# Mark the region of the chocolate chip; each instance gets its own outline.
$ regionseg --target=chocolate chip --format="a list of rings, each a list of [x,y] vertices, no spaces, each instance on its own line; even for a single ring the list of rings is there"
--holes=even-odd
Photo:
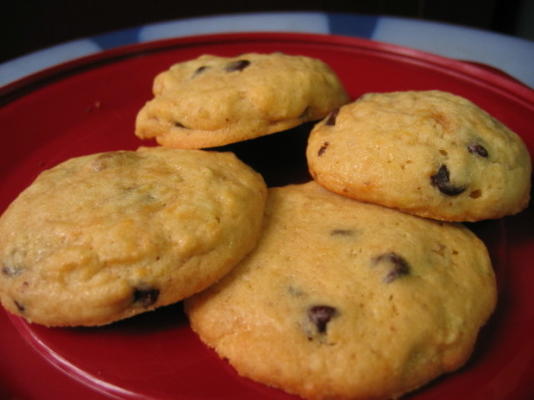
[[[472,143],[467,146],[468,151],[473,154],[475,154],[482,157],[487,158],[489,154],[488,153],[487,149],[483,146],[479,144],[475,143]]]
[[[352,236],[354,233],[354,231],[349,229],[334,229],[330,231],[330,235],[333,236]]]
[[[16,300],[14,300],[14,303],[18,311],[22,313],[25,312],[25,306]]]
[[[336,124],[336,119],[339,112],[339,109],[335,109],[329,113],[327,118],[324,125],[333,126]]]
[[[133,296],[133,302],[142,306],[146,307],[150,306],[156,302],[158,298],[160,293],[159,289],[147,287],[139,287],[134,289]]]
[[[20,275],[23,270],[23,268],[12,266],[3,266],[2,269],[2,273],[7,276],[12,277],[19,275]]]
[[[319,333],[326,333],[327,325],[331,319],[337,315],[338,313],[336,308],[331,306],[325,305],[317,305],[311,306],[308,310],[308,317],[311,322],[315,325]]]
[[[179,128],[183,128],[187,129],[187,127],[178,121],[175,121],[174,124],[174,126]]]
[[[444,194],[450,196],[455,196],[460,194],[467,189],[463,186],[455,186],[450,183],[450,174],[448,169],[446,165],[441,165],[439,169],[436,174],[431,176],[431,184],[436,187]]]
[[[198,76],[196,75],[200,74],[209,68],[211,67],[208,66],[201,66],[197,68],[194,73],[193,76]]]
[[[243,60],[239,60],[228,63],[225,67],[225,72],[241,71],[250,65],[250,61],[245,59],[241,59]]]
[[[410,267],[407,261],[401,256],[394,252],[389,252],[383,254],[379,256],[374,259],[374,264],[385,262],[392,264],[392,267],[383,279],[384,283],[390,283],[402,276],[410,274]]]
[[[300,119],[308,119],[310,114],[310,108],[308,105],[299,116]]]
[[[320,156],[325,152],[329,145],[329,142],[324,142],[323,144],[318,151],[317,155]]]

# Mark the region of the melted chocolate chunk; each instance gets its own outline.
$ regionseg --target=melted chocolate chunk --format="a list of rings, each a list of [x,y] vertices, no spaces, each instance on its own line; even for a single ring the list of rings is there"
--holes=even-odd
[[[2,269],[2,273],[7,276],[12,277],[19,275],[20,275],[23,269],[23,268],[12,266],[3,266]]]
[[[323,144],[318,151],[317,155],[320,157],[325,152],[329,145],[329,142],[324,142]]]
[[[16,307],[19,312],[24,313],[25,311],[25,306],[19,302],[15,300],[14,299],[14,303]]]
[[[385,262],[392,264],[392,267],[383,279],[384,283],[390,283],[402,276],[410,274],[410,267],[407,261],[401,256],[394,252],[389,252],[383,254],[379,256],[374,259],[374,264]]]
[[[196,76],[200,74],[209,68],[211,67],[207,66],[200,66],[200,67],[196,69],[193,75],[194,76]]]
[[[243,60],[239,60],[228,63],[225,67],[225,72],[241,71],[243,70],[250,65],[250,61],[245,59],[241,59]]]
[[[156,302],[158,298],[160,293],[159,289],[147,287],[139,287],[134,289],[133,296],[133,302],[142,306],[146,307],[150,306]]]
[[[308,119],[310,114],[310,108],[308,105],[300,115],[299,118],[304,119]]]
[[[431,176],[431,184],[436,187],[444,194],[450,196],[456,196],[460,194],[466,190],[466,187],[462,186],[456,186],[450,183],[450,174],[448,169],[446,165],[441,165],[437,173]]]
[[[349,229],[334,229],[330,231],[330,235],[333,236],[352,236],[354,233],[354,231]]]
[[[308,308],[308,317],[312,323],[316,326],[318,332],[322,334],[326,333],[327,325],[331,319],[337,315],[338,313],[336,308],[331,306],[325,305],[316,305]]]
[[[467,146],[468,151],[473,154],[475,154],[482,157],[487,158],[489,154],[488,153],[487,149],[483,146],[479,144],[475,143],[472,143]]]
[[[334,126],[336,123],[336,119],[339,112],[339,109],[335,109],[329,113],[325,123],[325,125],[330,126]]]
[[[187,129],[187,127],[178,121],[175,121],[174,124],[174,126],[179,128],[183,128]]]

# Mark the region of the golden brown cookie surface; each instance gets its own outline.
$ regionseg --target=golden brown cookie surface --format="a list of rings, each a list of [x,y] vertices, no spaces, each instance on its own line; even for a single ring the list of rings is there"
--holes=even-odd
[[[348,97],[336,74],[321,60],[308,57],[287,55],[280,53],[266,54],[249,53],[234,57],[224,57],[204,55],[196,59],[175,64],[155,78],[153,88],[154,97],[138,113],[136,121],[136,136],[146,139],[154,138],[164,146],[180,148],[201,148],[214,147],[245,140],[288,129],[306,122],[320,119],[333,109],[347,102]]]
[[[185,301],[192,327],[206,344],[212,347],[244,376],[310,399],[386,399],[413,390],[439,375],[459,368],[470,355],[479,330],[494,309],[496,298],[495,278],[485,246],[475,235],[460,225],[427,220],[382,207],[358,202],[330,192],[313,183],[271,189],[269,193],[264,233],[256,249],[217,284]]]
[[[260,232],[266,189],[262,178],[231,154],[159,148],[142,148],[137,151],[121,151],[97,154],[71,159],[43,173],[13,202],[0,219],[0,298],[5,308],[36,323],[55,326],[101,325],[175,302],[204,288],[229,271],[255,244]]]
[[[318,182],[333,191],[353,198],[394,208],[410,213],[439,220],[470,221],[498,218],[521,211],[528,205],[530,190],[531,161],[525,145],[517,135],[467,99],[440,91],[408,91],[400,92],[367,94],[328,117],[314,127],[309,139],[307,154],[310,171]]]

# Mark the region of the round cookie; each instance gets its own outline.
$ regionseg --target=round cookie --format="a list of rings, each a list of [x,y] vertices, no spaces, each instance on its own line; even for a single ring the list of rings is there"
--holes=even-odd
[[[467,99],[443,91],[408,91],[400,92],[367,94],[331,114],[313,128],[308,141],[307,158],[310,172],[316,181],[330,190],[363,201],[379,204],[420,216],[449,221],[474,221],[497,218],[519,212],[527,206],[530,194],[531,164],[529,153],[519,136]]]
[[[461,225],[424,219],[375,205],[363,203],[333,193],[313,182],[304,184],[271,189],[268,197],[264,233],[255,250],[218,283],[184,302],[191,324],[202,340],[230,363],[241,375],[310,399],[383,399],[397,397],[422,385],[439,375],[459,368],[469,357],[481,326],[486,322],[496,304],[496,287],[495,278],[485,246],[474,234]]]
[[[234,57],[224,57],[204,55],[195,59],[175,64],[155,78],[153,86],[154,98],[146,103],[137,115],[135,135],[143,139],[155,138],[158,143],[164,146],[179,148],[203,148],[221,146],[289,129],[308,121],[318,120],[348,101],[348,96],[334,71],[321,60],[309,57],[288,55],[280,53],[266,54],[249,53]]]
[[[267,190],[262,178],[230,153],[167,149],[159,147],[95,154],[71,159],[43,173],[13,201],[0,219],[0,301],[6,309],[33,322],[49,326],[88,326],[105,324],[176,302],[205,288],[228,272],[256,243],[260,233]]]

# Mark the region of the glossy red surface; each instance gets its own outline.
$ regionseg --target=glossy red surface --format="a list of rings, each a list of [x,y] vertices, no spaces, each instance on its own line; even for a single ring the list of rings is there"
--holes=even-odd
[[[353,38],[304,34],[253,33],[201,36],[131,46],[89,57],[47,70],[2,89],[2,107],[0,115],[4,144],[0,150],[1,211],[43,170],[71,157],[106,150],[133,149],[142,144],[133,134],[135,114],[149,96],[153,76],[173,63],[207,53],[230,55],[253,51],[303,54],[323,59],[336,70],[354,98],[366,92],[417,89],[442,89],[464,96],[475,102],[519,133],[534,155],[534,92],[495,70],[390,45]],[[43,327],[29,324],[0,310],[0,398],[45,399],[74,398],[80,400],[107,398],[142,399],[290,399],[294,397],[239,377],[228,365],[202,344],[189,328],[180,303],[105,327],[65,329]],[[468,225],[487,243],[497,273],[500,295],[497,311],[481,334],[472,358],[464,368],[432,383],[408,397],[412,399],[533,399],[534,386],[534,206],[530,207],[520,215]],[[269,184],[276,185],[308,179],[303,152],[309,126],[303,126],[291,135],[276,135],[228,147],[265,175]],[[271,163],[275,149],[277,164]]]

